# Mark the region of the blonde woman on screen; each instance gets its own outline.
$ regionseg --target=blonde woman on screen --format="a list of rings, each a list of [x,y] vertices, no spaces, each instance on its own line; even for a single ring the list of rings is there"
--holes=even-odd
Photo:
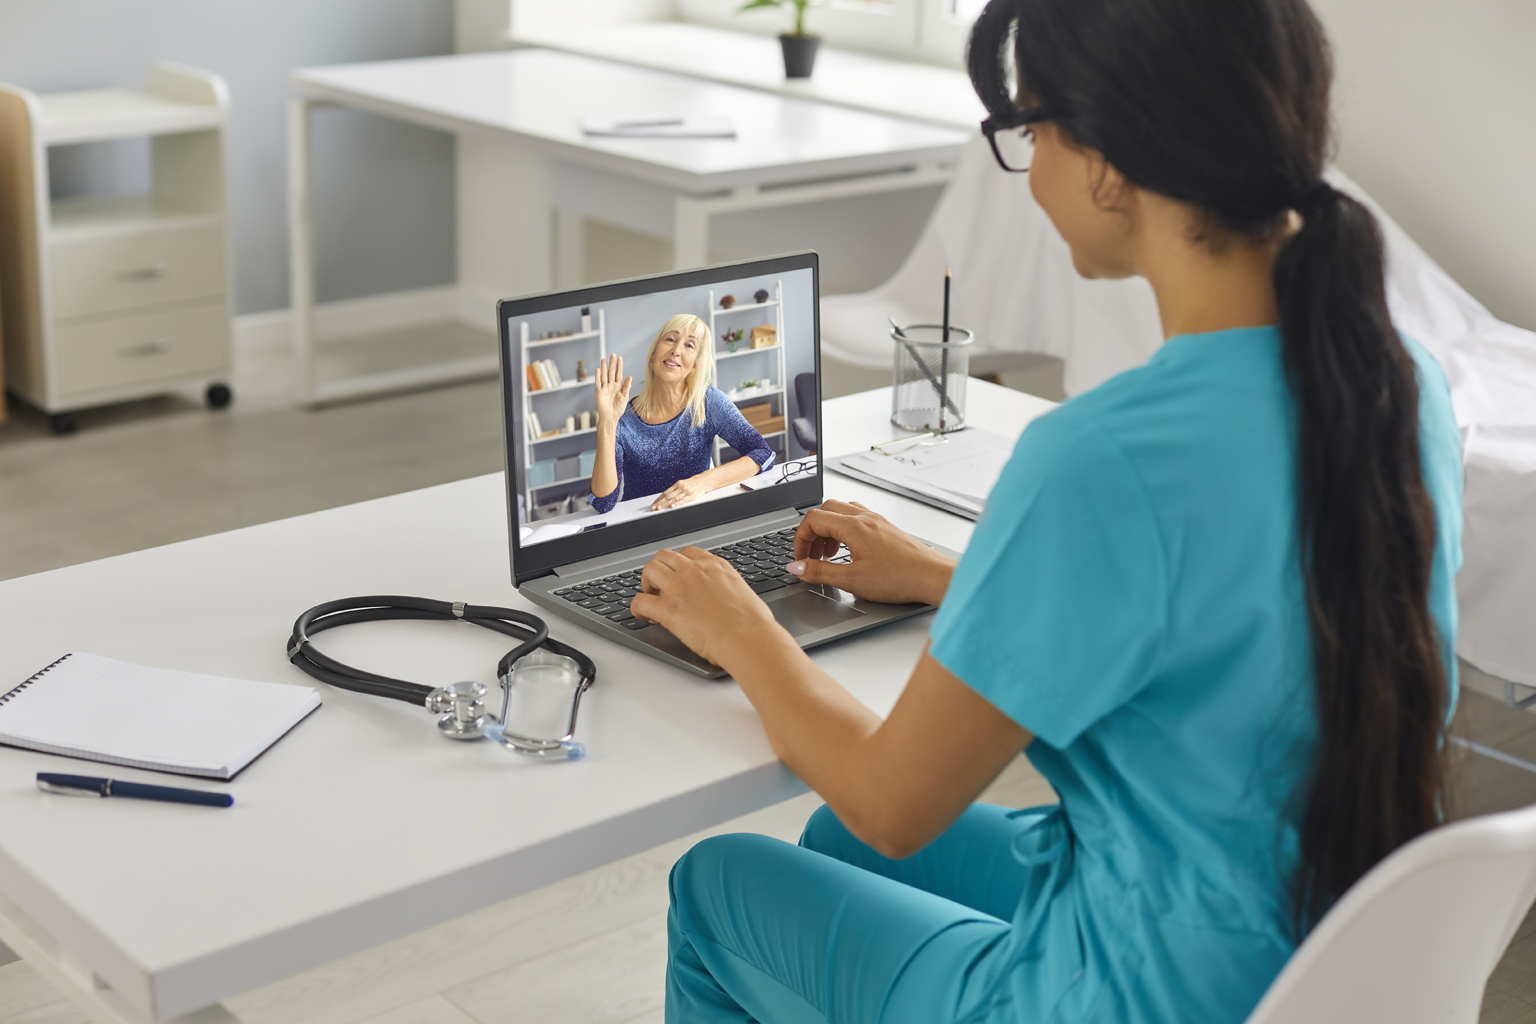
[[[729,399],[716,386],[712,334],[705,321],[691,314],[677,314],[664,323],[649,351],[641,394],[629,401],[632,377],[624,377],[622,357],[614,354],[598,365],[595,384],[598,441],[591,486],[591,505],[596,512],[607,513],[622,499],[656,494],[652,509],[673,508],[749,478],[773,465],[774,452]],[[712,444],[717,436],[742,456],[720,466],[711,467]]]

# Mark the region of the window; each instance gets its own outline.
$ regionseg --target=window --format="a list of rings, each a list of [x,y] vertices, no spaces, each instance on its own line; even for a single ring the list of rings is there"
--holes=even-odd
[[[954,66],[960,64],[970,26],[987,0],[821,0],[807,14],[807,29],[820,35],[831,45],[923,60]],[[677,0],[678,15],[683,19],[741,31],[775,35],[791,29],[791,11],[764,9],[737,14],[743,0]]]

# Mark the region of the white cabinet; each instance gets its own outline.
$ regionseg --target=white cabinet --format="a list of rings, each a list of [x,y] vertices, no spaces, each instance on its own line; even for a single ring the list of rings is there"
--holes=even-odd
[[[217,408],[230,402],[232,285],[227,197],[227,89],[218,75],[162,62],[151,70],[144,90],[104,89],[42,95],[0,83],[0,299],[9,390],[51,415],[56,433],[74,430],[74,410],[157,394],[188,385],[206,385],[207,403]],[[136,136],[149,137],[150,190],[143,194],[50,199],[48,147]]]

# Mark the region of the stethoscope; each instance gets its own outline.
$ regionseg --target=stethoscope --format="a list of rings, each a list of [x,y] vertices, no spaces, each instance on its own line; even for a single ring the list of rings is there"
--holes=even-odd
[[[333,601],[312,607],[297,619],[286,650],[290,661],[315,679],[345,689],[426,707],[429,712],[440,715],[437,725],[443,735],[454,740],[472,740],[489,737],[510,750],[533,757],[578,759],[586,754],[584,745],[573,740],[582,695],[596,679],[596,666],[583,652],[548,637],[548,625],[538,616],[519,610],[398,596],[370,596]],[[502,658],[496,670],[504,694],[500,716],[492,718],[485,709],[486,685],[471,680],[434,688],[356,669],[328,657],[313,645],[310,636],[334,627],[362,622],[397,619],[413,619],[467,622],[512,636],[522,642]],[[515,682],[562,682],[575,688],[565,735],[554,739],[539,739],[508,732],[506,718]]]

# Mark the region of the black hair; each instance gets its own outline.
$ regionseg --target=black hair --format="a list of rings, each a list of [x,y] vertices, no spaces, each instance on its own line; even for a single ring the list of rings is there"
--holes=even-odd
[[[1377,221],[1361,203],[1329,186],[1322,177],[1331,142],[1329,102],[1333,60],[1321,24],[1304,0],[991,0],[973,29],[968,59],[973,84],[994,118],[1036,106],[1075,144],[1097,151],[1127,182],[1197,209],[1197,236],[1214,244],[1236,237],[1265,242],[1301,218],[1295,233],[1281,242],[1272,277],[1280,314],[1283,364],[1296,411],[1299,543],[1316,681],[1317,735],[1309,773],[1297,800],[1299,853],[1291,898],[1298,932],[1308,931],[1343,892],[1393,849],[1438,824],[1446,794],[1441,738],[1450,697],[1439,637],[1428,603],[1436,514],[1421,474],[1416,366],[1390,321],[1384,286],[1384,244]]]

